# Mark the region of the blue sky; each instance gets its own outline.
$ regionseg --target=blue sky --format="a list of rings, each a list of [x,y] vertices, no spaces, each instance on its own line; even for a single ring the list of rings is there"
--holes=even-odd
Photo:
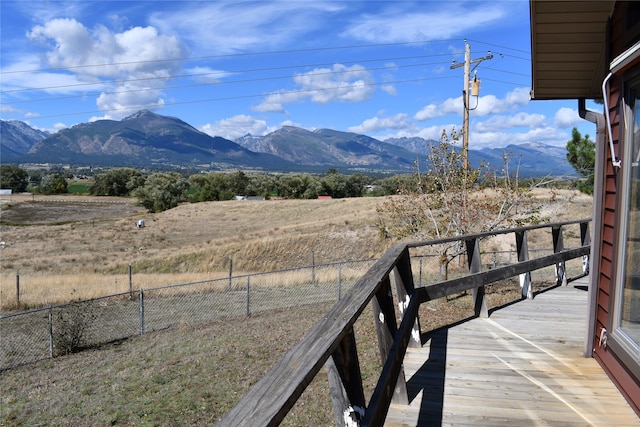
[[[463,68],[451,69],[452,61],[464,62],[465,39],[470,43],[472,60],[493,53],[493,59],[480,62],[475,70],[481,82],[480,96],[471,100],[470,149],[533,142],[565,146],[575,125],[594,139],[594,126],[578,118],[576,101],[530,101],[531,69],[528,1],[319,1],[102,1],[1,1],[1,118],[6,120],[17,119],[40,129],[51,131],[103,118],[119,120],[143,108],[165,115],[174,116],[211,135],[234,139],[246,134],[263,135],[290,124],[308,129],[327,128],[360,133],[378,138],[418,136],[437,140],[443,129],[462,126]]]

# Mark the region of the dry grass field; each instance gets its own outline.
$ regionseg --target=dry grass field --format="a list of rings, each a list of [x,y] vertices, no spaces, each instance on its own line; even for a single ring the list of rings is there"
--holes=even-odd
[[[2,274],[0,301],[10,309],[15,293],[15,276],[19,272],[24,295],[35,294],[35,305],[127,290],[127,266],[133,265],[135,287],[146,287],[228,275],[228,257],[233,257],[234,273],[262,271],[310,264],[312,250],[316,263],[379,256],[392,242],[380,240],[374,225],[379,198],[319,201],[241,201],[188,204],[161,214],[142,213],[130,200],[109,200],[117,203],[95,203],[88,198],[69,197],[59,201],[15,197],[3,203],[0,229]],[[142,335],[109,345],[8,370],[0,374],[0,425],[211,425],[223,416],[262,375],[331,307],[326,305],[300,307],[254,316]],[[329,425],[333,423],[326,375],[320,375],[309,387],[283,425]],[[573,192],[541,190],[536,195],[545,205],[542,214],[554,222],[591,216],[591,198]],[[470,296],[462,295],[425,304],[420,313],[423,332],[472,315],[473,307]],[[380,367],[371,313],[367,310],[356,324],[359,357],[363,366],[365,392],[370,394]],[[496,285],[487,293],[491,308],[513,299],[513,286]],[[143,218],[148,226],[137,230],[135,222]],[[496,250],[510,244],[496,241]]]
[[[15,298],[16,275],[20,274],[21,302],[28,305],[46,305],[78,298],[87,298],[128,291],[128,265],[132,265],[135,289],[222,277],[229,274],[229,261],[233,259],[233,275],[311,265],[335,261],[378,257],[391,243],[379,239],[374,224],[377,199],[245,201],[235,201],[186,204],[162,213],[149,214],[136,207],[133,200],[73,197],[51,200],[39,197],[35,203],[28,196],[21,200],[14,196],[12,201],[3,204],[0,231],[0,239],[6,243],[1,250],[1,278],[0,298],[5,309]],[[145,219],[145,227],[140,229],[135,225],[138,219]]]
[[[381,255],[393,242],[381,239],[375,226],[376,206],[383,201],[379,198],[362,198],[327,200],[285,200],[208,202],[182,205],[169,211],[153,214],[145,212],[131,199],[79,196],[52,196],[10,195],[0,200],[0,241],[4,242],[0,251],[0,310],[16,309],[16,276],[19,275],[22,307],[37,307],[129,291],[128,265],[133,271],[133,288],[138,289],[223,277],[229,274],[230,259],[234,275],[304,266],[346,260],[373,258]],[[591,216],[591,198],[574,191],[539,189],[535,195],[544,206],[542,216],[554,221],[582,218]],[[145,221],[145,228],[137,228],[136,223],[140,218]],[[497,244],[493,249],[505,249],[505,245]]]

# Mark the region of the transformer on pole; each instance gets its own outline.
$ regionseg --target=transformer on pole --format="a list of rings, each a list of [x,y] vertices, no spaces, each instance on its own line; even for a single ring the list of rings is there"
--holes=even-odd
[[[490,51],[486,56],[474,59],[470,59],[470,46],[465,38],[465,58],[464,63],[458,63],[454,60],[450,68],[453,69],[464,67],[463,100],[463,145],[462,149],[463,153],[463,158],[465,170],[469,168],[468,154],[469,134],[470,91],[475,96],[479,96],[479,80],[475,76],[473,83],[473,87],[470,88],[470,84],[471,64],[478,64],[474,67],[474,71],[481,61],[493,59],[493,56]]]

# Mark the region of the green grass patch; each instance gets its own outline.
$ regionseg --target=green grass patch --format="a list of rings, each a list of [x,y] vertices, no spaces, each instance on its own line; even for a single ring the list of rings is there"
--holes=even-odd
[[[88,184],[80,183],[72,183],[74,184],[69,184],[67,187],[67,192],[70,194],[89,194],[89,186]]]

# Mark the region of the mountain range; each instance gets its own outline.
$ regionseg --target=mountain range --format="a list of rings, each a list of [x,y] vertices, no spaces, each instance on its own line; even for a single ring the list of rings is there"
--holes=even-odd
[[[208,135],[177,118],[142,110],[119,121],[103,120],[81,124],[50,134],[34,129],[20,121],[0,121],[0,162],[5,163],[34,163],[69,164],[77,166],[142,167],[170,169],[230,170],[245,169],[271,171],[326,171],[329,167],[343,171],[370,171],[406,173],[412,170],[417,160],[423,159],[434,141],[420,138],[394,138],[383,141],[364,135],[327,129],[309,130],[291,126],[285,126],[265,136],[246,135],[234,141]],[[501,170],[505,152],[511,155],[513,171],[518,166],[520,176],[564,176],[573,174],[573,169],[567,161],[565,148],[536,143],[468,151],[472,167],[484,162]]]

